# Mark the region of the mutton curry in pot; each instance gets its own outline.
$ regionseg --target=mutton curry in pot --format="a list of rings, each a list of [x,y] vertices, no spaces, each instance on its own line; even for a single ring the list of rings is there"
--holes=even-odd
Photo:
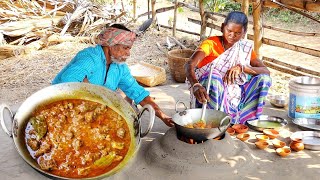
[[[29,153],[37,162],[41,169],[55,175],[70,178],[85,178],[98,176],[111,170],[119,164],[125,157],[129,149],[131,140],[129,128],[124,118],[107,106],[94,102],[86,100],[72,99],[67,100],[61,100],[38,108],[33,112],[25,129],[25,139]]]

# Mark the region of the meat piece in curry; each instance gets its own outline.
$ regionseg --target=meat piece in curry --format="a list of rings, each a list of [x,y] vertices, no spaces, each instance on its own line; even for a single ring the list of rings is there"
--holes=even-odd
[[[83,100],[72,99],[59,101],[40,107],[34,111],[26,127],[25,134],[26,144],[31,156],[38,162],[40,168],[55,175],[70,178],[80,178],[97,176],[105,173],[111,170],[115,167],[123,160],[127,153],[130,146],[131,140],[128,126],[125,120],[120,115],[110,108],[104,105],[94,102]]]
[[[210,123],[206,123],[205,121],[199,120],[198,122],[192,123],[191,123],[184,125],[184,127],[188,128],[203,129],[212,128],[216,127],[214,125]]]

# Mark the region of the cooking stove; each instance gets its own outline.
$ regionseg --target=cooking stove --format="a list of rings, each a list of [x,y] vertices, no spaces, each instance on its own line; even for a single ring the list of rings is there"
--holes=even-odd
[[[250,167],[252,167],[256,164],[250,149],[241,141],[237,140],[233,140],[231,136],[227,133],[219,140],[211,139],[202,143],[194,144],[189,144],[178,139],[175,128],[171,128],[161,137],[153,140],[146,152],[145,160],[148,166],[158,169],[168,170],[172,173],[183,173],[184,175],[189,174],[193,176],[206,178],[207,177],[216,177],[224,175],[227,172],[239,173],[237,169],[255,169]]]

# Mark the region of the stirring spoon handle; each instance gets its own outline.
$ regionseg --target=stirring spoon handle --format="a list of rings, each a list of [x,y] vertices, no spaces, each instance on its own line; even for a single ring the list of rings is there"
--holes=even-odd
[[[208,96],[209,94],[210,86],[211,82],[213,69],[213,64],[212,66],[211,64],[210,69],[209,77],[206,89],[207,91]],[[205,118],[204,120],[207,104],[207,100],[206,100],[203,105],[202,108],[202,113],[200,121],[201,119],[201,121],[205,121]]]

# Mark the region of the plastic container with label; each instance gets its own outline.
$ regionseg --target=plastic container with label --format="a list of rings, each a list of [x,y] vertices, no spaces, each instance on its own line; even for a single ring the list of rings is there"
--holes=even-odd
[[[320,119],[320,80],[319,78],[304,76],[299,76],[301,77],[296,77],[290,80],[289,85],[290,96],[289,97],[289,102],[288,107],[289,105],[288,116],[291,118],[315,118]]]

